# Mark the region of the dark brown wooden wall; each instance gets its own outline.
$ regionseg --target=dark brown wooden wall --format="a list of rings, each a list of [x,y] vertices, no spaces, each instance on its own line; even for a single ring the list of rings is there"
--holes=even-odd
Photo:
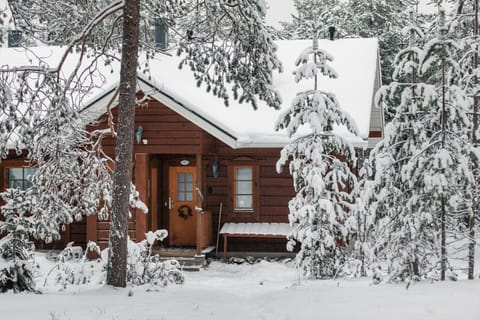
[[[147,144],[142,143],[138,144],[134,136],[134,153],[163,154],[194,154],[201,151],[202,141],[204,134],[203,130],[185,118],[155,100],[150,100],[141,107],[137,107],[135,118],[135,133],[140,125],[143,127],[143,131],[142,138],[148,140]],[[114,153],[115,141],[110,135],[103,140],[102,144],[106,153],[112,156]],[[100,118],[97,126],[89,126],[88,130],[103,129],[108,129],[108,118],[106,114]],[[115,124],[118,113],[116,108],[111,111]]]
[[[219,210],[221,201],[223,205],[221,224],[228,222],[288,222],[288,202],[295,195],[291,177],[287,171],[280,174],[276,172],[276,163],[280,154],[280,148],[242,149],[233,149],[217,140],[216,156],[219,169],[218,179],[213,177],[211,165],[215,158],[215,155],[204,156],[204,163],[206,198],[206,208],[212,212],[213,220],[214,239],[216,239],[219,220]],[[229,188],[228,166],[237,163],[250,163],[258,166],[258,205],[256,214],[239,214],[232,212],[232,199]],[[229,250],[236,251],[285,251],[286,240],[248,239],[237,239],[231,238],[229,242]]]
[[[148,100],[141,107],[137,107],[135,122],[135,133],[140,125],[143,127],[142,139],[147,139],[147,144],[137,143],[134,136],[134,154],[141,153],[150,155],[150,170],[155,161],[166,162],[172,159],[186,156],[195,158],[195,154],[201,154],[202,180],[202,190],[205,197],[203,209],[212,211],[214,239],[216,239],[219,220],[219,206],[223,202],[223,209],[221,223],[230,222],[288,222],[288,202],[295,195],[292,184],[292,179],[287,170],[279,175],[276,171],[276,163],[280,154],[280,148],[261,148],[233,149],[209,134],[182,116],[155,100]],[[229,175],[229,166],[241,163],[250,163],[258,168],[257,205],[255,214],[237,214],[232,212],[231,182]],[[248,239],[232,239],[229,243],[229,250],[247,251],[251,250],[262,251],[284,251],[286,241],[282,240]],[[68,238],[80,245],[86,245],[86,226],[84,221],[71,225]],[[104,249],[108,244],[109,221],[97,221],[96,226],[91,234],[95,234],[98,242]],[[103,150],[110,156],[114,158],[115,139],[108,134],[102,141]],[[100,117],[96,126],[88,126],[88,130],[108,129],[107,114]],[[129,224],[129,236],[135,241],[135,212],[132,212],[132,218]],[[212,172],[211,165],[215,158],[219,166],[219,178],[214,178]],[[158,167],[159,179],[165,175],[165,168]],[[0,176],[0,185],[4,186],[5,178],[3,169]],[[113,121],[116,124],[117,114],[117,109],[112,109]],[[160,180],[158,188],[165,189],[165,185]],[[160,203],[164,200],[162,195],[157,195]],[[166,212],[158,211],[159,216],[165,216]],[[148,217],[148,224],[152,227],[152,220]],[[1,162],[0,166],[5,166],[7,162]],[[135,183],[135,169],[132,174]],[[139,94],[137,98],[143,98],[143,94]],[[167,227],[162,224],[157,227]],[[164,218],[159,220],[168,221]]]
[[[81,221],[75,222],[68,226],[65,231],[61,233],[61,239],[47,244],[40,240],[35,240],[34,242],[37,249],[63,249],[67,243],[73,241],[75,245],[85,248],[86,242],[86,218]],[[20,168],[29,165],[25,162],[26,154],[18,156],[14,151],[9,153],[8,158],[0,162],[0,193],[6,190],[8,181],[7,170],[9,168]],[[0,198],[0,207],[4,204]],[[4,219],[0,211],[0,220]],[[0,234],[0,238],[5,235]]]
[[[137,107],[135,118],[135,134],[139,126],[143,127],[142,139],[147,139],[147,144],[137,143],[136,138],[132,137],[134,140],[134,155],[137,153],[144,153],[154,155],[194,155],[203,151],[212,149],[215,143],[212,137],[210,136],[200,128],[182,116],[168,108],[156,100],[149,100],[141,106]],[[108,247],[109,220],[97,221],[96,236],[97,234],[97,243],[103,248]],[[110,157],[114,157],[115,140],[111,135],[107,135],[102,142],[103,149]],[[108,115],[105,114],[99,118],[97,125],[87,127],[88,131],[108,129]],[[129,223],[129,235],[132,240],[136,240],[135,231],[135,210],[132,210],[132,217]],[[117,118],[118,112],[116,108],[112,110],[113,123],[117,123]],[[135,183],[135,170],[133,170],[132,175],[133,182]],[[136,97],[140,99],[144,96],[140,94]]]
[[[172,156],[202,154],[203,180],[203,192],[205,196],[204,209],[212,211],[213,216],[214,240],[217,235],[217,230],[219,219],[219,205],[223,202],[222,224],[226,222],[288,222],[288,202],[294,195],[291,178],[288,172],[280,174],[276,172],[275,165],[280,153],[280,148],[242,149],[234,150],[209,134],[185,118],[155,100],[150,100],[142,107],[137,107],[135,122],[135,132],[140,124],[143,128],[142,138],[148,140],[148,144],[138,144],[134,139],[134,153],[147,153],[153,155],[158,155],[158,160],[165,162]],[[228,174],[228,166],[239,161],[249,161],[253,164],[258,166],[258,211],[253,215],[239,215],[232,212],[232,199],[229,191],[230,185]],[[231,248],[235,250],[251,250],[256,249],[260,251],[285,250],[285,241],[268,241],[264,240],[252,241],[242,239],[238,240],[232,239]],[[99,221],[97,227],[98,242],[103,248],[108,244],[108,221]],[[114,152],[115,139],[108,137],[103,140],[102,146],[107,153],[112,156]],[[213,178],[211,164],[216,157],[219,167],[219,178]],[[107,128],[107,116],[103,115],[97,127],[90,127],[90,130]],[[134,239],[135,224],[133,218],[129,225],[130,237]],[[162,211],[163,224],[167,221],[168,213]],[[114,123],[117,117],[117,110],[113,108],[112,112]],[[158,227],[168,227],[163,225]]]

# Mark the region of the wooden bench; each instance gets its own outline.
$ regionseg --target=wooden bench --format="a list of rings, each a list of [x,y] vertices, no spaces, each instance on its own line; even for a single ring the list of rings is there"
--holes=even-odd
[[[227,262],[227,252],[228,238],[234,237],[239,238],[259,238],[282,239],[286,239],[292,230],[291,226],[287,223],[225,223],[220,231],[220,234],[223,235],[224,241],[224,261]]]

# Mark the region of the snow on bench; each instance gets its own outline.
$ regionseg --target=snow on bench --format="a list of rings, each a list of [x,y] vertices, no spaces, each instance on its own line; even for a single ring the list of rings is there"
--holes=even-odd
[[[221,229],[220,234],[256,235],[259,236],[264,235],[287,236],[292,229],[288,223],[225,223]]]
[[[220,231],[224,238],[224,261],[227,261],[227,247],[228,237],[235,237],[242,238],[240,237],[251,238],[275,238],[286,239],[292,228],[288,223],[225,223]]]

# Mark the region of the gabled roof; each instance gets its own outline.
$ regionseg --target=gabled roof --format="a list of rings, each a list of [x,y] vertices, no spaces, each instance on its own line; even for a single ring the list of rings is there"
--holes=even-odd
[[[188,68],[178,69],[180,58],[175,56],[161,55],[149,63],[150,75],[139,74],[139,89],[167,106],[233,148],[254,147],[281,147],[290,141],[285,132],[275,132],[274,127],[281,111],[269,107],[260,101],[258,110],[254,110],[250,105],[231,100],[229,107],[225,107],[224,102],[206,91],[204,87],[197,87],[195,80]],[[378,41],[374,39],[342,39],[333,41],[319,40],[319,46],[333,55],[335,60],[331,63],[339,75],[338,79],[319,78],[319,88],[335,93],[342,108],[354,118],[359,128],[360,137],[355,137],[342,128],[335,128],[336,133],[345,136],[357,147],[366,147],[368,143],[367,138],[372,128],[383,128],[383,123],[372,124],[370,120],[381,121],[382,116],[372,117],[372,114],[382,114],[381,110],[373,107],[374,94],[379,85],[378,68]],[[292,73],[295,59],[302,50],[312,44],[309,40],[285,40],[277,42],[279,59],[283,62],[284,72],[274,75],[274,86],[281,94],[283,101],[281,109],[287,108],[298,91],[312,88],[312,81],[303,81],[295,83]],[[108,95],[102,100],[89,104],[88,109],[94,112],[102,108],[109,99]]]
[[[231,99],[229,108],[225,106],[222,100],[206,92],[205,87],[197,87],[196,82],[188,67],[179,71],[178,66],[181,58],[174,55],[159,54],[149,62],[149,74],[139,73],[138,78],[138,89],[159,101],[233,148],[256,147],[282,147],[291,140],[284,132],[275,132],[274,126],[282,110],[289,106],[296,93],[313,87],[313,80],[295,83],[292,72],[295,67],[294,62],[302,50],[312,44],[310,40],[285,40],[276,42],[278,49],[278,55],[283,64],[284,73],[274,74],[274,86],[281,94],[283,102],[280,110],[275,110],[262,102],[258,102],[258,110],[254,110],[249,104],[241,104]],[[373,107],[374,94],[379,85],[378,41],[374,39],[342,39],[334,41],[320,40],[319,47],[329,52],[335,58],[331,65],[339,75],[339,79],[329,79],[325,77],[319,77],[319,88],[336,94],[342,108],[351,115],[358,125],[360,137],[355,137],[344,128],[336,128],[335,132],[347,138],[357,147],[367,147],[369,131],[383,128],[381,110]],[[96,79],[98,87],[91,91],[84,109],[91,119],[98,117],[106,111],[105,107],[110,100],[118,83],[118,62],[108,66],[98,66],[104,69],[104,77]],[[57,47],[34,48],[52,64],[58,63],[59,57],[66,49]],[[1,48],[2,64],[22,65],[18,49]],[[145,64],[140,57],[140,66]]]

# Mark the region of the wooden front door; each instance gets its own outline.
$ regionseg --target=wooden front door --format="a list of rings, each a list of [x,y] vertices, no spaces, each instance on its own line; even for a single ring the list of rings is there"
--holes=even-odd
[[[196,167],[184,166],[180,167],[169,167],[169,241],[171,245],[195,246],[196,242],[196,212],[195,208],[196,200],[196,191],[195,187],[196,179]]]

